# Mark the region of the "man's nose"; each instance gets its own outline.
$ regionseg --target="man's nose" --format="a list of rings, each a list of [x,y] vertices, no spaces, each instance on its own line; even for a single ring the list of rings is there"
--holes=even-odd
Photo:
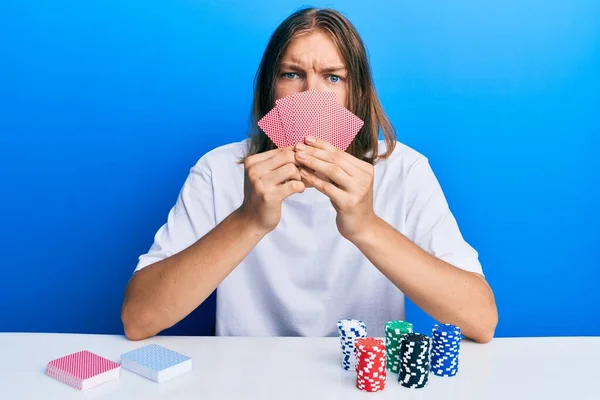
[[[309,73],[306,78],[304,90],[323,91],[324,89],[324,84],[318,75],[313,73]]]

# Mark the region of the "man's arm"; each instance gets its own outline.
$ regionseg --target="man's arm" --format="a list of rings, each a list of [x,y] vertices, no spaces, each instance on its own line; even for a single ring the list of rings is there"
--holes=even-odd
[[[228,275],[247,255],[265,235],[264,231],[259,230],[249,223],[240,212],[234,211],[210,232],[185,250],[137,271],[128,284],[122,309],[122,319],[126,336],[132,340],[139,340],[153,336],[183,319],[204,301]]]
[[[498,315],[493,293],[482,275],[462,270],[426,252],[380,218],[376,218],[372,224],[366,228],[352,241],[373,264],[405,294],[423,310],[435,319],[444,323],[449,323],[459,326],[466,337],[481,343],[489,342],[493,337],[498,320]]]
[[[375,214],[373,205],[374,166],[351,155],[320,139],[306,137],[305,142],[296,145],[297,159],[302,166],[300,172],[303,179],[329,197],[337,212],[336,224],[342,236],[354,243],[371,262],[404,293],[426,312],[439,321],[457,325],[466,336],[478,342],[486,342],[492,339],[497,323],[498,317],[493,293],[482,275],[465,271],[432,255],[438,253],[460,255],[468,254],[472,261],[474,253],[463,240],[438,182],[426,159],[413,163],[407,176],[398,182],[400,190],[408,192],[406,223],[407,238]],[[425,251],[420,245],[429,248],[431,252]]]
[[[122,309],[122,320],[126,336],[133,340],[140,340],[154,335],[180,321],[202,303],[217,287],[243,260],[265,235],[276,228],[280,220],[282,202],[292,194],[302,192],[305,187],[301,180],[292,149],[287,148],[274,150],[250,156],[245,161],[244,200],[242,205],[200,239],[183,250],[176,252],[171,256],[137,271],[128,284]],[[182,197],[181,209],[191,210],[197,198],[187,194]],[[175,232],[192,224],[187,218],[170,227]],[[193,191],[189,187],[184,190],[184,194]],[[204,204],[205,208],[211,208],[213,204]]]

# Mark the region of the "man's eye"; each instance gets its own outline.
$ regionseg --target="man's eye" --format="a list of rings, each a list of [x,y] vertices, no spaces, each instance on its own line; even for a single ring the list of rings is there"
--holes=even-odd
[[[287,72],[289,73],[284,73],[283,76],[288,79],[294,79],[295,75],[296,76],[298,75],[295,73]]]
[[[332,83],[337,83],[343,79],[339,76],[335,75],[330,75],[330,80],[331,78]]]

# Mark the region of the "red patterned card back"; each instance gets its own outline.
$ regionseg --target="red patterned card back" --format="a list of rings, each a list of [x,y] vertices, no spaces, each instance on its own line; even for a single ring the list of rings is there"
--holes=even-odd
[[[335,93],[331,92],[322,92],[311,90],[297,93],[294,100],[295,107],[294,118],[295,135],[289,138],[291,146],[299,142],[303,142],[307,135],[314,135],[314,126],[325,108],[326,104],[331,101],[335,101]]]
[[[322,111],[317,117],[314,124],[310,130],[311,135],[326,141],[338,148],[345,151],[351,143],[354,138],[365,122],[341,105],[335,100],[331,101],[327,101]]]
[[[273,142],[279,148],[287,146],[287,138],[284,131],[283,126],[280,119],[276,108],[271,109],[265,116],[258,121],[258,125]]]
[[[84,380],[106,372],[115,368],[119,368],[120,364],[85,350],[79,352],[73,353],[57,359],[53,360],[48,363],[48,368],[61,372],[78,380]]]
[[[287,145],[289,145],[289,138],[294,136],[295,134],[293,126],[294,100],[294,96],[293,94],[276,100],[276,108],[283,126],[284,132],[287,139]]]

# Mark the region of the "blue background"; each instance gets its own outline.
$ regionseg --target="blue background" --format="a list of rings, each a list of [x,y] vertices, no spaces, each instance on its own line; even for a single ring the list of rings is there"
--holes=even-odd
[[[0,4],[0,268],[0,331],[122,333],[120,310],[124,289],[139,256],[149,248],[155,232],[164,221],[192,164],[210,148],[245,138],[254,73],[271,33],[286,16],[304,4],[297,2],[98,0],[21,1]],[[497,336],[600,335],[598,284],[600,277],[599,161],[596,155],[600,131],[600,3],[596,1],[394,1],[314,3],[338,8],[356,25],[368,48],[378,93],[398,132],[398,139],[428,156],[467,240],[478,250],[488,279],[495,291],[500,314]],[[166,334],[209,334],[214,319],[213,297]],[[409,318],[424,328],[431,322],[413,305],[408,306]]]

